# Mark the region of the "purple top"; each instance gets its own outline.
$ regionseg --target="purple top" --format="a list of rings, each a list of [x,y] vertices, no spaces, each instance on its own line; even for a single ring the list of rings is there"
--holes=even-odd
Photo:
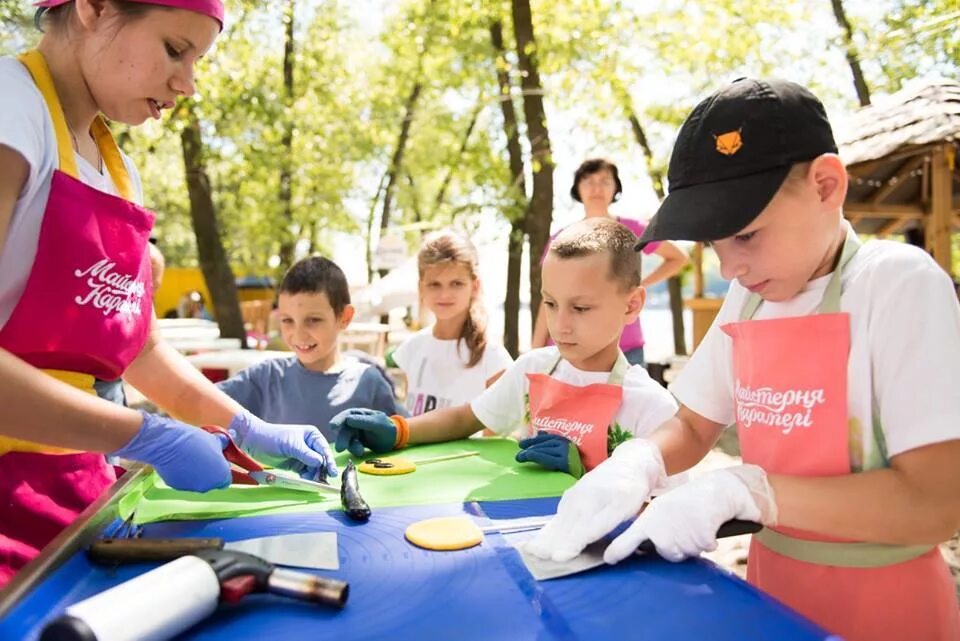
[[[619,343],[620,348],[624,353],[643,346],[644,340],[640,322],[638,317],[637,321],[624,327]],[[633,232],[639,238],[646,229],[646,225],[635,219],[618,217],[614,218]],[[641,252],[648,255],[655,252],[660,245],[659,241],[648,243]],[[550,243],[562,230],[551,236],[541,258],[541,265],[549,247]],[[547,345],[552,345],[553,341],[548,337]]]

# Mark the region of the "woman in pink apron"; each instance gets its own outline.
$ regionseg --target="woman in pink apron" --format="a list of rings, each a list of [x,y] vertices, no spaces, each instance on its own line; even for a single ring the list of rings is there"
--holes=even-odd
[[[192,422],[225,424],[252,455],[310,474],[330,470],[326,442],[313,426],[272,426],[248,414],[195,371],[180,355],[153,336],[152,290],[148,239],[155,215],[139,205],[128,165],[98,111],[134,126],[159,113],[179,96],[193,94],[192,64],[208,49],[222,26],[223,12],[220,0],[144,0],[140,3],[46,0],[37,5],[53,13],[45,18],[47,31],[37,49],[14,59],[0,59],[0,81],[8,85],[4,103],[0,101],[0,161],[6,169],[0,183],[0,362],[4,382],[1,397],[8,412],[0,432],[0,586],[5,582],[116,479],[102,452],[149,463],[175,488],[203,491],[228,484],[230,475],[218,439],[177,421],[110,406],[91,397],[96,394],[122,402],[118,381],[123,375],[159,405]]]
[[[785,81],[740,79],[701,103],[683,126],[671,162],[671,193],[642,241],[661,237],[712,240],[724,277],[735,281],[715,324],[671,388],[681,405],[679,413],[650,437],[647,449],[626,460],[616,454],[564,495],[558,515],[532,544],[532,553],[561,560],[635,514],[662,472],[690,468],[712,447],[725,425],[736,421],[744,465],[709,472],[655,500],[605,551],[606,562],[619,563],[649,538],[663,557],[675,562],[716,548],[716,529],[731,517],[759,521],[766,526],[751,542],[747,577],[753,584],[847,641],[960,640],[960,614],[954,584],[935,544],[951,536],[959,521],[960,396],[950,375],[960,360],[960,312],[948,277],[922,252],[890,242],[872,241],[863,247],[841,214],[848,180],[822,106],[806,89]],[[630,498],[619,490],[631,486]]]

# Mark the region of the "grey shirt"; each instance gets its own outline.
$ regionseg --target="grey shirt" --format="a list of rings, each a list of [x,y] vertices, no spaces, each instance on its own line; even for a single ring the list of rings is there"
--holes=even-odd
[[[314,372],[306,369],[294,356],[260,362],[217,384],[224,392],[253,414],[270,423],[289,424],[307,424],[317,426],[329,441],[332,437],[328,424],[331,418],[343,410],[353,408],[368,408],[406,416],[407,412],[396,402],[388,382],[378,368],[349,357],[344,357],[342,370],[335,373]]]

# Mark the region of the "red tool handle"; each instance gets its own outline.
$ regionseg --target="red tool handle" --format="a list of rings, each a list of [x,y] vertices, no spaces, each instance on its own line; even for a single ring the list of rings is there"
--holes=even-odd
[[[262,465],[242,451],[233,440],[225,428],[215,425],[202,425],[201,429],[215,435],[222,435],[226,437],[227,443],[223,450],[224,456],[232,465],[243,469],[235,469],[231,470],[233,484],[259,485],[260,484],[245,472],[263,470]]]

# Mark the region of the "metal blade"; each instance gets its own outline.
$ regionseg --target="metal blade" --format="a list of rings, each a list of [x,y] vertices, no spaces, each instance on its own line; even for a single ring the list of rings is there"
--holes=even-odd
[[[257,481],[260,485],[277,487],[299,491],[317,493],[325,493],[340,495],[340,488],[317,482],[299,478],[295,478],[277,474],[273,472],[264,470],[265,471],[258,471],[250,472],[249,476]]]
[[[337,534],[333,532],[311,532],[280,535],[229,542],[224,545],[224,549],[245,552],[255,555],[276,565],[312,569],[337,570],[339,565],[337,542]]]

